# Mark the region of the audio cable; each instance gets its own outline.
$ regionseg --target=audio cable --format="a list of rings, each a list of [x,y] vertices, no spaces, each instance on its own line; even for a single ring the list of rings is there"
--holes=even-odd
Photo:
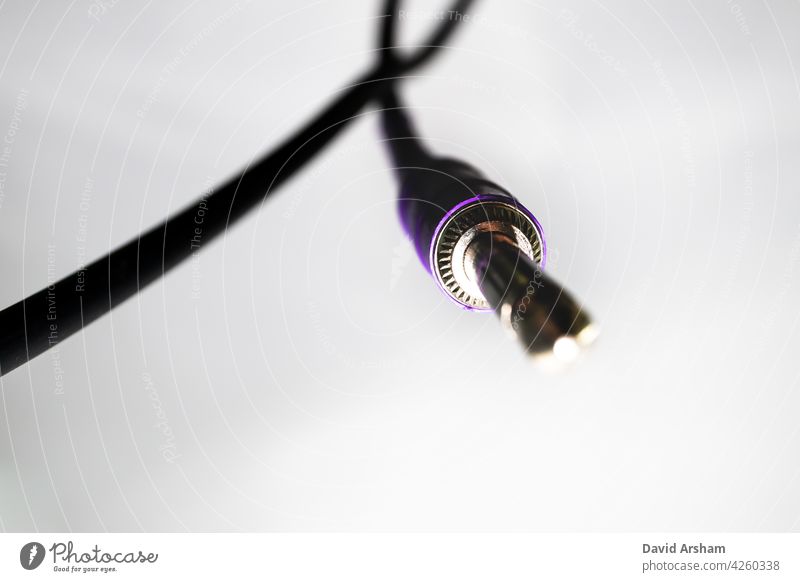
[[[135,294],[192,255],[198,211],[205,212],[202,228],[203,241],[207,242],[225,232],[230,226],[272,194],[325,147],[388,85],[429,61],[449,39],[458,24],[453,20],[443,20],[413,54],[402,58],[384,59],[378,50],[376,62],[367,72],[344,89],[339,96],[288,139],[213,191],[112,252],[41,290],[0,311],[0,377],[24,364],[77,332]],[[451,9],[462,12],[471,4],[471,0],[457,0]]]
[[[385,87],[381,96],[383,129],[399,186],[399,214],[404,227],[411,240],[424,267],[431,273],[439,287],[448,297],[465,309],[496,312],[502,323],[521,343],[524,349],[534,358],[558,365],[572,360],[597,337],[597,328],[578,302],[552,278],[543,271],[546,259],[546,246],[541,224],[515,197],[498,185],[488,180],[476,169],[463,161],[434,155],[422,143],[397,93],[396,83]],[[392,15],[384,22],[380,42],[385,60],[394,60],[394,29],[397,18],[397,2],[389,2],[387,12]]]
[[[444,292],[465,308],[479,310],[494,309],[522,341],[528,351],[536,355],[570,353],[592,339],[594,327],[575,301],[540,270],[545,261],[545,245],[539,222],[510,195],[464,162],[431,156],[417,138],[396,94],[395,85],[399,80],[430,60],[452,35],[459,18],[445,18],[413,53],[401,57],[393,42],[398,2],[386,1],[375,64],[292,136],[211,192],[127,243],[72,274],[0,311],[0,376],[14,370],[90,324],[193,255],[197,231],[196,216],[203,211],[202,239],[205,243],[218,236],[274,192],[327,146],[372,101],[383,105],[382,119],[401,186],[400,214],[422,260]],[[457,0],[449,14],[465,13],[473,0]]]

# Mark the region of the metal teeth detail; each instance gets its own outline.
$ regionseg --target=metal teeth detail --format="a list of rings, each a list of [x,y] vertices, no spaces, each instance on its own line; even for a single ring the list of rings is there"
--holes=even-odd
[[[435,275],[440,285],[451,297],[464,306],[481,310],[491,309],[484,297],[469,293],[457,280],[453,266],[455,249],[462,237],[475,226],[491,222],[500,222],[518,229],[530,245],[531,259],[538,263],[542,261],[543,249],[542,234],[535,224],[526,213],[509,202],[494,200],[479,200],[474,203],[462,208],[444,224],[435,243],[433,262]]]

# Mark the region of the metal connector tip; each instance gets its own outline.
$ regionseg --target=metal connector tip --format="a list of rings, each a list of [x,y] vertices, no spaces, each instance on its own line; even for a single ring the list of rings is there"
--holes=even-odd
[[[561,286],[548,275],[517,246],[514,240],[501,232],[487,232],[475,237],[464,255],[465,269],[480,288],[483,295],[499,316],[504,326],[514,334],[529,354],[538,360],[552,361],[562,365],[576,360],[584,348],[593,343],[598,334],[598,328],[576,300]]]

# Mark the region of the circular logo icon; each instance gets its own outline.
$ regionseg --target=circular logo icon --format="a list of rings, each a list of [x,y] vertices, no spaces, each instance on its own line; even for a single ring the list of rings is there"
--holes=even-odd
[[[32,570],[38,567],[43,561],[45,557],[45,549],[43,545],[37,542],[29,542],[23,546],[20,552],[20,562],[23,568],[27,570]]]

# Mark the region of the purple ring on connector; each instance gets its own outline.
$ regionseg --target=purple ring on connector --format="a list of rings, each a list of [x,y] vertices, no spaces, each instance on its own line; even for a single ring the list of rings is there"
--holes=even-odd
[[[491,308],[484,308],[467,305],[457,299],[444,287],[440,278],[434,273],[436,249],[440,233],[449,220],[464,208],[474,204],[486,202],[499,202],[514,207],[531,220],[538,234],[541,245],[541,257],[540,266],[543,270],[546,265],[547,248],[542,226],[536,217],[525,207],[512,197],[488,194],[474,196],[459,203],[448,211],[439,222],[432,236],[428,255],[429,269],[441,291],[452,301],[467,311],[485,312],[492,311]]]

